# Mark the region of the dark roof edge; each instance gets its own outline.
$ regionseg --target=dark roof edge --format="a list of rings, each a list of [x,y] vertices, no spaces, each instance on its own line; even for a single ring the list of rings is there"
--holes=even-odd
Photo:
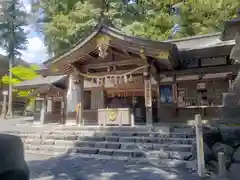
[[[73,45],[68,49],[64,51],[58,55],[55,56],[49,59],[44,62],[43,61],[43,65],[48,66],[48,64],[54,61],[54,59],[59,58],[62,56],[63,56],[72,49],[75,48],[81,44],[83,44],[81,43],[87,39],[87,38],[91,36],[92,37],[94,33],[94,36],[97,31],[98,33],[102,25],[100,24],[99,24],[95,26],[91,32],[92,33],[87,34],[86,36],[82,38]]]
[[[191,40],[199,39],[204,38],[212,37],[217,36],[221,37],[222,32],[221,34],[221,32],[219,32],[215,33],[207,34],[203,35],[199,35],[187,37],[176,39],[166,40],[162,42],[172,43],[184,41]]]

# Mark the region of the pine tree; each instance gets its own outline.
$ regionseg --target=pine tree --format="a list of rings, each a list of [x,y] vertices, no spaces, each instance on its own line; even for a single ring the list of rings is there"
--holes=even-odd
[[[1,9],[0,30],[0,46],[6,51],[9,58],[9,81],[11,81],[12,77],[12,68],[14,64],[14,60],[16,56],[20,56],[21,54],[21,50],[27,49],[26,48],[27,41],[26,34],[24,31],[23,26],[26,25],[26,13],[22,10],[21,5],[17,0],[2,0],[0,3]],[[8,104],[8,108],[7,115],[11,117],[13,115],[12,108],[12,91],[13,91],[11,82],[10,84],[9,82]]]

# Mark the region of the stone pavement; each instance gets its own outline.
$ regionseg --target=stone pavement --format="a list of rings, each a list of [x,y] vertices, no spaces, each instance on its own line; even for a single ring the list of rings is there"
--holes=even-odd
[[[196,180],[200,179],[194,174],[180,169],[172,168],[160,168],[155,165],[147,163],[141,163],[135,162],[128,160],[107,160],[90,158],[86,158],[78,156],[47,157],[44,156],[26,155],[25,157],[29,167],[31,174],[31,179],[34,180],[135,180],[133,179],[142,180]]]

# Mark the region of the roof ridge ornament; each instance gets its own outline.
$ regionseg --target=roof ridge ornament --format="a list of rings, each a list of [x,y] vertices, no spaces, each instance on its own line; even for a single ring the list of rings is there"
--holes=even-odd
[[[101,58],[105,58],[108,54],[107,50],[108,50],[109,43],[111,39],[111,37],[107,35],[101,34],[99,35],[98,36],[96,40],[97,44],[97,46],[99,51],[99,55]]]

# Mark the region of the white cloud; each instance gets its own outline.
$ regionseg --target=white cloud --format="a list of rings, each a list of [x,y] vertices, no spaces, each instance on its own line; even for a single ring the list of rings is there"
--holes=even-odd
[[[41,38],[39,37],[38,37],[37,33],[34,32],[33,28],[30,27],[32,26],[27,26],[23,29],[28,33],[29,33],[28,43],[28,48],[27,50],[22,52],[22,59],[28,62],[41,63],[45,61],[49,58],[47,52],[43,42]],[[30,13],[31,11],[31,1],[29,0],[22,0],[23,3],[25,8],[24,8],[27,13]]]
[[[27,50],[22,52],[22,59],[28,62],[41,63],[48,59],[48,57],[46,49],[43,42],[40,38],[40,37],[35,36],[28,39],[29,45],[28,43],[28,48]]]

